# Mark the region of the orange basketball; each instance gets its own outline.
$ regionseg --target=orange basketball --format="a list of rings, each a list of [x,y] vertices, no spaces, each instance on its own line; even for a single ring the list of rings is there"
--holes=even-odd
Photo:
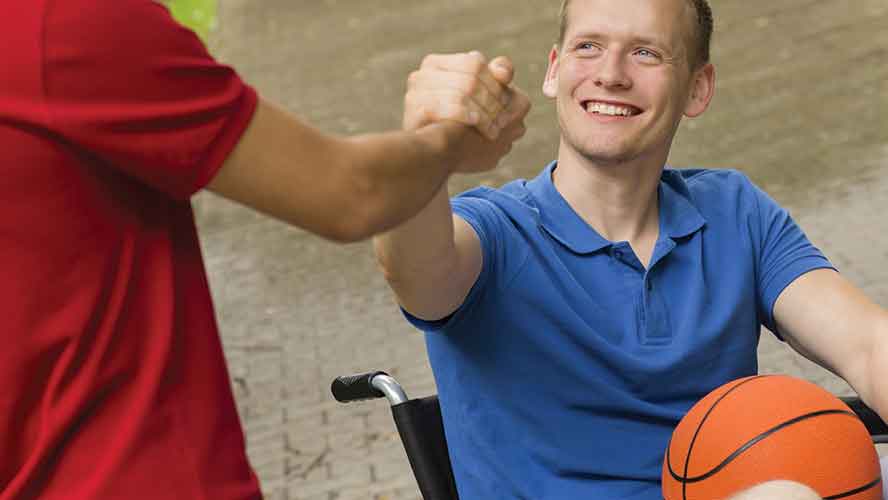
[[[765,375],[739,379],[719,387],[693,406],[674,431],[664,460],[662,484],[664,500],[719,500],[766,481],[779,479],[796,481],[809,486],[826,499],[861,500],[882,500],[882,485],[878,455],[866,428],[853,412],[839,399],[813,383],[787,376]]]

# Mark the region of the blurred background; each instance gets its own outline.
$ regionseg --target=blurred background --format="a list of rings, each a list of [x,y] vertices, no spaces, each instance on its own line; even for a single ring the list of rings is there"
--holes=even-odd
[[[239,409],[247,434],[249,453],[269,500],[416,499],[420,498],[384,401],[343,407],[329,396],[329,383],[336,375],[382,368],[398,378],[412,397],[435,392],[421,335],[405,323],[378,271],[368,243],[337,246],[210,195],[201,193],[195,200],[203,246]],[[717,22],[712,55],[718,72],[716,99],[704,117],[683,123],[669,162],[675,167],[740,168],[784,205],[843,273],[882,305],[888,307],[888,110],[888,3],[884,0],[711,0]],[[559,133],[553,107],[540,93],[548,51],[557,37],[559,0],[371,0],[188,0],[216,18],[195,18],[214,56],[235,68],[265,96],[329,133],[352,134],[399,127],[406,78],[426,53],[480,50],[490,57],[506,54],[516,63],[517,83],[531,95],[535,106],[527,119],[528,134],[493,173],[451,179],[451,193],[482,183],[495,186],[517,177],[532,177],[555,156]],[[764,331],[760,350],[762,371],[798,374],[842,395],[850,391],[841,381],[800,358]]]

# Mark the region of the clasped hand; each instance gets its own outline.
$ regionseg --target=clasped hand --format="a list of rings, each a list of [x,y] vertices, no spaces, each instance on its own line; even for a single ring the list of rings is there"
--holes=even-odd
[[[462,132],[450,146],[455,156],[455,171],[472,172],[487,170],[495,167],[501,157],[510,151],[513,143],[525,134],[524,119],[530,108],[530,100],[524,92],[512,84],[514,69],[510,59],[502,56],[489,61],[478,51],[468,53],[425,56],[419,69],[409,75],[404,103],[403,129],[414,130],[441,122],[454,122],[461,125]]]

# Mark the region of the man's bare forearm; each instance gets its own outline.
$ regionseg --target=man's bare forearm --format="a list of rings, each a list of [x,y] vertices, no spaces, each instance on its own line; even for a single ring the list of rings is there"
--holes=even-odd
[[[454,225],[447,189],[444,185],[422,211],[405,223],[390,231],[377,236],[374,241],[377,258],[387,280],[404,307],[422,317],[448,314],[451,304],[430,304],[425,289],[439,287],[440,292],[446,292],[458,258],[454,237]],[[439,294],[430,296],[433,302],[438,302]]]
[[[356,241],[395,226],[418,212],[444,184],[452,171],[491,168],[504,152],[492,147],[473,130],[453,122],[431,124],[413,131],[401,131],[342,138],[329,135],[301,122],[293,116],[268,103],[262,101],[251,124],[236,147],[208,186],[214,192],[327,238],[338,241]]]
[[[446,191],[445,184],[455,165],[456,160],[448,151],[448,144],[441,139],[442,130],[433,130],[438,127],[452,127],[443,133],[453,136],[470,132],[455,124],[429,126],[414,132],[395,132],[354,137],[346,140],[351,151],[344,158],[345,184],[351,186],[353,201],[350,218],[355,225],[346,231],[352,239],[362,239],[402,224],[412,215],[420,212],[439,191]]]
[[[888,422],[888,387],[884,381],[888,381],[888,312],[884,312],[882,321],[873,326],[874,330],[873,342],[874,346],[871,352],[871,358],[869,364],[869,383],[865,393],[860,394],[861,398],[875,411],[879,414],[883,421]]]

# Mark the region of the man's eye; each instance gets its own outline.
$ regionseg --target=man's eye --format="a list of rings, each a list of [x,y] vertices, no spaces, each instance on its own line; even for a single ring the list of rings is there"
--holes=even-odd
[[[647,58],[651,58],[658,59],[660,56],[656,53],[650,50],[646,49],[637,49],[636,54],[642,57]]]
[[[582,42],[577,45],[577,50],[593,50],[597,48],[593,42]]]

